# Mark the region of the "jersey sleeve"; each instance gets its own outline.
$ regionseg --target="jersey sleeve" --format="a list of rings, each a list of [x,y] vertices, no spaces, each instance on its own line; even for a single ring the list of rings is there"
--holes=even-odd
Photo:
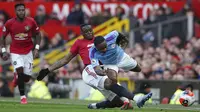
[[[72,46],[70,50],[70,51],[73,55],[77,55],[79,52],[79,44],[80,44],[78,40],[76,40],[74,44]]]
[[[111,32],[105,36],[104,37],[107,43],[115,43],[119,34],[116,30],[115,30]]]
[[[3,27],[2,32],[3,36],[6,36],[10,33],[9,28],[9,22],[6,22],[4,26]]]
[[[92,66],[94,67],[99,65],[99,61],[98,60],[95,56],[96,49],[93,47],[91,48],[90,48],[89,52],[89,56],[91,63]]]
[[[38,33],[39,32],[39,28],[35,20],[33,18],[32,22],[33,26],[32,30],[34,33]]]

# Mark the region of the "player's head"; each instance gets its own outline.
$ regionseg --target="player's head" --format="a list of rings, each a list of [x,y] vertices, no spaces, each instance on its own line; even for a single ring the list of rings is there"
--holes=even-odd
[[[89,40],[93,39],[94,35],[92,28],[92,26],[88,24],[83,24],[80,26],[81,32],[84,38]]]
[[[147,94],[148,93],[151,91],[151,85],[147,82],[143,82],[142,84],[141,82],[139,89],[140,87],[140,92],[143,92]]]
[[[192,84],[188,84],[185,86],[185,90],[188,90],[193,91],[193,85]]]
[[[25,15],[25,4],[21,3],[17,3],[19,4],[15,4],[15,11],[17,18],[22,19],[24,19]]]
[[[193,85],[190,83],[185,82],[181,84],[180,89],[184,90],[188,90],[193,91]]]
[[[101,52],[106,52],[107,48],[107,44],[106,41],[103,36],[98,36],[96,37],[95,37],[94,41],[94,45],[97,50]]]

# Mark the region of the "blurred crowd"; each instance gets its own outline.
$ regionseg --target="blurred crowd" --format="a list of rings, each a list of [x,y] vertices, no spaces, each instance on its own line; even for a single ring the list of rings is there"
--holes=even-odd
[[[174,37],[170,39],[164,39],[161,47],[157,47],[155,48],[147,44],[148,45],[136,44],[136,45],[134,49],[126,49],[127,54],[128,53],[140,63],[142,68],[142,72],[140,73],[122,73],[122,76],[126,76],[131,77],[135,79],[142,79],[163,80],[183,80],[196,79],[200,79],[200,75],[199,77],[200,72],[199,59],[200,59],[199,54],[200,47],[199,45],[200,39],[194,37],[185,44],[184,47],[181,47],[181,42],[180,38],[176,37]]]
[[[173,12],[171,8],[169,7],[159,7],[152,10],[149,16],[145,19],[137,18],[137,17],[133,15],[131,8],[129,14],[125,14],[125,13],[124,9],[120,6],[119,5],[116,9],[116,13],[115,15],[111,15],[110,10],[106,9],[102,12],[93,12],[91,17],[87,16],[82,10],[81,8],[81,4],[75,4],[68,16],[62,19],[60,19],[58,14],[56,12],[52,12],[52,13],[48,15],[44,6],[45,5],[39,5],[36,10],[36,13],[34,18],[38,25],[42,27],[43,25],[47,25],[51,26],[55,25],[66,26],[78,26],[85,23],[88,23],[95,27],[96,26],[112,18],[113,17],[118,17],[119,19],[123,19],[128,18],[130,21],[130,27],[131,29],[135,29],[144,25],[148,25],[160,22],[189,14],[193,14],[191,10],[189,5],[185,5],[185,7],[179,12],[175,14]],[[67,30],[65,34],[61,33],[57,33],[53,35],[48,35],[45,31],[41,31],[42,36],[41,51],[44,51],[48,49],[55,48],[62,46],[63,46],[63,44],[73,39],[79,35],[81,34],[78,34],[72,30]],[[178,31],[183,27],[173,29],[174,27],[172,26],[168,26],[165,32],[169,32],[168,33],[164,33],[163,36],[168,38],[178,34],[174,34],[174,32],[178,32],[181,38],[184,33],[182,31],[184,30]],[[0,13],[0,28],[2,28],[5,22],[10,18],[8,14],[5,11],[1,10]],[[136,36],[140,36],[143,35],[144,37],[143,41],[148,41],[148,35],[147,37],[143,34],[148,34],[148,32],[155,34],[157,31],[152,30],[152,31],[148,29],[148,30],[143,31],[136,34]],[[26,16],[30,16],[31,14],[30,10],[26,8]],[[136,40],[136,42],[140,42],[142,41],[140,40]],[[8,44],[9,42],[10,41],[8,37]],[[172,32],[169,31],[174,31]]]

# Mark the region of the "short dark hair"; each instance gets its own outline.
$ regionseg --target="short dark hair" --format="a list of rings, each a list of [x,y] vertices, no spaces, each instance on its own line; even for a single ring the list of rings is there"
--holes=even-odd
[[[23,3],[19,3],[15,4],[15,9],[19,6],[24,6],[25,8],[25,4]]]
[[[99,36],[95,37],[94,41],[94,45],[97,46],[99,44],[100,44],[105,41],[104,37],[102,36]]]
[[[81,24],[80,26],[81,30],[84,26],[91,25],[89,24]]]

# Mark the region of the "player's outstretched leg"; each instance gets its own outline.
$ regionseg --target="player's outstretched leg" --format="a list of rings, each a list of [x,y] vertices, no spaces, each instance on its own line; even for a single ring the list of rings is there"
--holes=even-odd
[[[43,69],[38,73],[37,80],[40,81],[46,76],[49,74],[47,73],[51,73],[50,72],[48,68],[44,69]]]
[[[113,81],[107,78],[104,83],[104,87],[105,89],[110,90],[116,94],[120,97],[125,97],[129,99],[130,100],[132,100],[134,96],[135,95],[131,93],[125,88],[124,87],[114,83],[114,84],[111,82]]]
[[[119,98],[123,101],[123,106],[122,104],[121,110],[133,109],[133,108],[132,104],[130,100],[124,97]]]
[[[88,105],[88,108],[91,109],[101,109],[110,108],[119,107],[123,106],[124,103],[123,102],[118,96],[115,96],[113,100],[111,101],[108,100],[97,103],[93,103]]]
[[[124,87],[117,84],[112,84],[112,81],[111,80],[107,78],[104,83],[105,89],[110,90],[116,94],[120,97],[125,97],[129,99],[129,100],[133,100],[136,101],[137,105],[139,108],[143,107],[144,104],[150,97],[151,99],[152,93],[150,93],[144,96],[145,97],[142,97],[138,98],[133,96],[135,95],[131,93],[125,88]]]

